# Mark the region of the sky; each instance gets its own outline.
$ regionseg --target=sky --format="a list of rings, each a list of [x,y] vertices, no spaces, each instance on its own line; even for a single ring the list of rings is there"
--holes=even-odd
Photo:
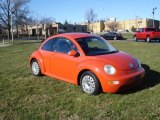
[[[139,18],[153,18],[152,12],[154,7],[158,7],[155,11],[155,19],[160,20],[160,0],[31,0],[31,1],[28,6],[29,6],[31,13],[32,16],[37,16],[39,19],[43,17],[50,17],[55,18],[56,22],[60,22],[64,23],[65,20],[72,23],[78,23],[85,22],[85,14],[87,10],[91,8],[94,9],[94,10],[97,15],[97,19],[114,18],[118,20],[125,20]]]

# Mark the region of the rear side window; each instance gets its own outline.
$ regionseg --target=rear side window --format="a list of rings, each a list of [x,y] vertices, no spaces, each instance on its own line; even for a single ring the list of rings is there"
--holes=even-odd
[[[109,35],[113,36],[117,34],[112,32],[110,33],[109,34]]]
[[[157,30],[154,28],[146,28],[146,32],[150,32],[155,31]]]
[[[50,40],[49,40],[43,45],[41,49],[43,50],[50,51],[51,51],[53,45],[53,41],[54,41],[56,40],[52,39]]]

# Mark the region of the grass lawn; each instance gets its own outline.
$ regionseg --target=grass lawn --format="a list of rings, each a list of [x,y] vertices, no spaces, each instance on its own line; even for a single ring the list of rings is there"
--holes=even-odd
[[[133,39],[133,34],[128,32],[129,33],[122,33],[123,38],[128,39]]]
[[[35,77],[31,74],[30,69],[28,62],[30,54],[40,46],[40,43],[20,42],[16,42],[16,45],[0,48],[0,120],[3,119],[12,120],[10,119],[20,120],[18,119],[24,120],[28,119],[29,120],[60,119],[66,119],[70,120],[79,119],[92,119],[113,120],[117,119],[128,120],[133,119],[137,120],[160,119],[160,43],[132,42],[111,41],[112,44],[118,49],[129,53],[139,59],[142,63],[146,71],[146,73],[143,84],[135,88],[124,93],[114,94],[103,93],[97,96],[90,96],[85,94],[80,91],[79,87],[71,84],[60,81],[55,80],[52,78],[46,76],[42,77]]]

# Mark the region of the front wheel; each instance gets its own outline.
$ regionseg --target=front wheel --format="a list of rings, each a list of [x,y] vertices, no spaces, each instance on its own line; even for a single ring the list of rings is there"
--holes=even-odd
[[[138,41],[136,36],[134,36],[134,40],[137,41]]]
[[[150,38],[151,37],[147,36],[146,41],[147,42],[149,43],[150,42]]]
[[[37,76],[41,76],[41,70],[39,65],[37,61],[38,60],[33,59],[35,60],[32,60],[31,64],[31,68],[33,75]]]
[[[116,35],[113,39],[116,40],[117,40],[117,39]]]
[[[84,92],[91,95],[96,95],[100,93],[101,91],[101,86],[98,79],[95,75],[95,74],[89,71],[86,72],[85,72],[81,75],[80,82],[81,88],[83,91]]]

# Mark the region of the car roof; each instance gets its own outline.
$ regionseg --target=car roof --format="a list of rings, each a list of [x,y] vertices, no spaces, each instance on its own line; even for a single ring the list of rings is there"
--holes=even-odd
[[[64,34],[59,34],[53,37],[67,37],[75,39],[86,37],[94,36],[94,35],[86,33],[62,33]]]

